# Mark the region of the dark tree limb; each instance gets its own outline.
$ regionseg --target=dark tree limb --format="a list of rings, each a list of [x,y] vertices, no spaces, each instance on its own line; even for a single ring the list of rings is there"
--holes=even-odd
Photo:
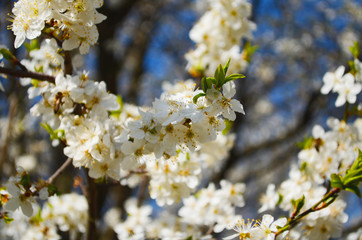
[[[29,78],[36,79],[42,81],[47,81],[53,83],[55,83],[55,77],[53,76],[48,75],[34,72],[18,70],[16,70],[4,67],[0,67],[0,73],[13,76],[15,77],[24,78]]]

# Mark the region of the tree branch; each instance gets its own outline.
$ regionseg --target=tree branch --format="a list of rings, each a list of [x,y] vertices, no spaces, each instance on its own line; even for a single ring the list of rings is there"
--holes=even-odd
[[[39,80],[43,81],[47,81],[53,83],[55,83],[55,77],[53,76],[48,75],[40,73],[32,72],[28,71],[24,71],[11,69],[4,67],[0,67],[0,73],[10,75],[15,77],[24,78],[30,78]]]
[[[96,184],[93,179],[89,176],[88,171],[86,171],[87,177],[87,184],[88,182],[87,188],[88,191],[87,194],[88,207],[89,205],[88,211],[89,215],[88,222],[87,240],[94,240],[98,239],[97,234],[98,236],[97,230],[96,221],[98,218],[98,213],[97,192],[97,188]]]
[[[51,184],[58,175],[68,167],[72,160],[72,158],[68,158],[58,170],[51,176],[47,179],[47,183],[50,184]]]

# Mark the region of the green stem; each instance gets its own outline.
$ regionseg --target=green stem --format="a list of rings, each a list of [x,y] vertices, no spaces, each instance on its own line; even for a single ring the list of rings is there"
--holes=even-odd
[[[275,233],[275,237],[286,231],[291,229],[299,223],[302,218],[311,213],[314,212],[318,211],[327,207],[332,203],[333,203],[333,199],[332,201],[327,201],[328,199],[333,198],[335,199],[338,195],[338,193],[342,190],[338,188],[334,188],[331,190],[326,194],[324,196],[321,200],[314,205],[312,207],[296,216],[293,216],[289,218],[288,222],[284,227],[280,229]]]

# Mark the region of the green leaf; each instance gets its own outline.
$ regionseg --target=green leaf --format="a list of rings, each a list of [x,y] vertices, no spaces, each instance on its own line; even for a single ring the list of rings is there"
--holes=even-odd
[[[350,68],[350,73],[354,75],[358,72],[357,71],[355,63],[353,60],[349,60],[351,61],[348,61],[348,64]]]
[[[228,82],[231,81],[238,79],[245,78],[245,75],[241,74],[232,74],[230,75],[224,79],[223,85],[224,84]]]
[[[360,150],[359,149],[359,153],[357,158],[353,163],[350,169],[353,170],[354,170],[358,169],[362,167],[362,151]]]
[[[198,99],[199,98],[203,96],[207,96],[206,95],[205,93],[201,93],[197,94],[195,97],[194,95],[193,102],[195,104],[196,104]]]
[[[58,137],[54,130],[53,130],[49,124],[45,123],[41,123],[40,125],[49,133],[51,141],[52,140],[57,139]]]
[[[60,193],[56,186],[52,184],[50,184],[47,186],[48,190],[49,196],[57,195],[61,194]]]
[[[4,222],[7,224],[11,223],[14,219],[9,217],[7,213],[4,213],[3,216]]]
[[[117,95],[117,102],[118,102],[120,107],[119,109],[114,111],[110,111],[110,116],[114,117],[118,119],[121,113],[122,113],[123,107],[123,100],[121,96],[122,95]]]
[[[193,240],[193,236],[188,236],[190,237],[185,238],[185,240]]]
[[[283,202],[283,198],[284,198],[282,194],[278,193],[279,197],[278,202],[277,201],[276,206],[282,203]]]
[[[314,139],[313,137],[304,137],[306,138],[302,141],[297,143],[297,147],[301,149],[309,149],[313,147]]]
[[[36,65],[34,68],[35,73],[36,72],[43,73],[44,71],[44,69],[42,65],[38,67]]]
[[[212,88],[214,86],[212,85],[216,83],[216,82],[215,78],[207,77],[203,77],[201,81],[201,86],[203,91],[206,93],[207,90]]]
[[[252,46],[250,42],[246,42],[244,46],[244,52],[243,50],[244,58],[247,62],[251,62],[251,58],[254,53],[258,50],[258,46],[256,45]]]
[[[362,198],[361,193],[358,187],[359,186],[353,185],[349,186],[348,186],[344,189],[346,190],[356,194],[359,198]]]
[[[39,85],[39,80],[33,79],[32,78],[31,83],[36,89]]]
[[[340,176],[334,173],[334,174],[331,175],[331,187],[334,188],[344,189],[344,185]]]
[[[41,216],[41,208],[39,208],[38,212],[35,216],[30,219],[31,223],[33,223],[38,224],[43,221],[42,217]]]
[[[300,171],[302,172],[306,169],[308,165],[307,162],[303,162],[300,167]]]
[[[231,129],[233,125],[233,121],[231,121],[227,119],[225,119],[225,127],[222,132],[223,135],[227,135],[228,133]]]
[[[39,46],[38,40],[36,39],[32,40],[31,39],[30,43],[26,42],[24,42],[24,45],[28,52],[32,52],[31,51],[41,48]]]
[[[206,92],[208,88],[207,89],[208,85],[207,87],[206,77],[203,77],[201,80],[201,85],[202,89],[206,94]],[[195,99],[194,102],[195,104]]]
[[[31,179],[29,174],[25,174],[21,176],[20,184],[23,186],[24,186],[25,189],[29,189],[31,186]]]
[[[215,73],[214,77],[216,80],[216,87],[218,88],[222,87],[225,77],[225,74],[223,66],[220,64],[216,70]]]
[[[304,205],[305,203],[305,198],[304,194],[301,198],[295,201],[295,210],[297,216]]]
[[[357,184],[362,181],[362,169],[357,169],[359,170],[352,170],[348,171],[348,175],[347,173],[343,178],[343,182],[345,185],[352,184]]]
[[[12,61],[16,60],[16,57],[11,53],[9,49],[5,48],[1,48],[0,50],[0,54],[4,55],[3,56],[3,58],[5,58],[7,60]]]
[[[190,153],[188,151],[186,154],[186,158],[189,162],[191,158],[190,157]]]
[[[227,62],[223,68],[224,69],[224,73],[226,76],[227,70],[228,70],[231,58],[229,58]]]
[[[352,54],[355,58],[358,58],[359,56],[360,51],[359,46],[359,42],[357,41],[355,42],[354,42],[353,46],[352,46],[349,48]]]

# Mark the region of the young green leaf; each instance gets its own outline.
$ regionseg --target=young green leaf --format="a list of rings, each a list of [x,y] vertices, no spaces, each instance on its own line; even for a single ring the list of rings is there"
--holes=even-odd
[[[51,184],[50,184],[47,186],[48,190],[49,196],[57,195],[61,194],[60,193],[58,189],[55,185]]]
[[[31,40],[30,43],[24,42],[24,45],[27,51],[30,52],[32,51],[40,48],[39,45],[39,43],[37,39],[33,39],[35,40]]]
[[[283,198],[284,198],[282,194],[280,193],[278,193],[279,198],[278,199],[278,203],[277,201],[276,206],[282,203],[283,202]]]
[[[223,135],[227,135],[228,133],[231,129],[233,125],[233,121],[231,121],[227,119],[225,119],[225,127],[222,132]]]
[[[227,82],[242,78],[245,78],[245,75],[241,74],[232,74],[230,75],[224,79],[224,80],[223,84],[227,83]]]
[[[203,96],[207,96],[206,95],[205,93],[201,93],[197,94],[195,97],[194,95],[193,102],[195,104],[196,104],[198,99],[199,98]]]
[[[221,88],[223,84],[225,78],[225,74],[223,66],[220,64],[216,70],[215,73],[214,77],[216,80],[216,86],[217,88]]]
[[[224,74],[226,75],[227,74],[227,70],[228,70],[231,58],[229,58],[227,62],[223,68],[224,70]]]
[[[308,137],[306,136],[304,140],[297,143],[297,147],[301,149],[309,149],[313,147],[314,139],[313,137]]]
[[[344,185],[355,184],[359,185],[357,184],[362,181],[362,169],[357,169],[359,170],[352,170],[348,171],[348,172],[343,179],[343,181]]]
[[[12,61],[16,60],[16,57],[11,53],[9,49],[5,48],[1,48],[0,50],[0,54],[2,54],[5,59],[11,61]]]
[[[349,186],[348,186],[344,189],[346,190],[356,194],[359,198],[362,198],[361,192],[360,191],[358,187],[359,186],[353,185]]]
[[[355,66],[355,61],[351,60],[347,62],[349,63],[348,64],[350,68],[350,73],[354,75],[357,73],[356,64]]]
[[[257,45],[253,46],[252,46],[250,42],[246,42],[246,44],[244,46],[244,50],[243,52],[244,58],[247,62],[251,62],[251,57],[254,53],[257,49],[258,51],[258,47]]]
[[[295,208],[295,213],[297,216],[304,205],[305,203],[305,198],[304,194],[301,198],[295,201],[295,206],[294,204]]]
[[[334,173],[334,174],[331,175],[331,187],[334,188],[344,189],[344,185],[340,176]]]
[[[110,116],[114,117],[118,119],[123,109],[123,100],[121,96],[119,95],[117,95],[117,101],[120,107],[119,109],[114,111],[110,111]]]
[[[2,219],[3,218],[5,223],[7,224],[11,223],[14,219],[9,217],[7,213],[3,213]]]
[[[35,216],[30,219],[31,222],[35,224],[38,224],[43,221],[41,214],[41,208],[39,208],[38,212]]]
[[[215,78],[207,77],[203,77],[201,81],[201,86],[203,91],[206,93],[207,90],[212,88],[214,86],[212,85],[216,83],[216,82]]]
[[[30,174],[25,174],[21,176],[21,178],[20,182],[22,186],[24,186],[25,189],[29,189],[31,185],[31,179],[29,175]]]
[[[359,56],[360,51],[359,46],[359,42],[357,41],[355,42],[354,42],[353,46],[352,46],[349,48],[352,54],[355,58],[358,58]]]

